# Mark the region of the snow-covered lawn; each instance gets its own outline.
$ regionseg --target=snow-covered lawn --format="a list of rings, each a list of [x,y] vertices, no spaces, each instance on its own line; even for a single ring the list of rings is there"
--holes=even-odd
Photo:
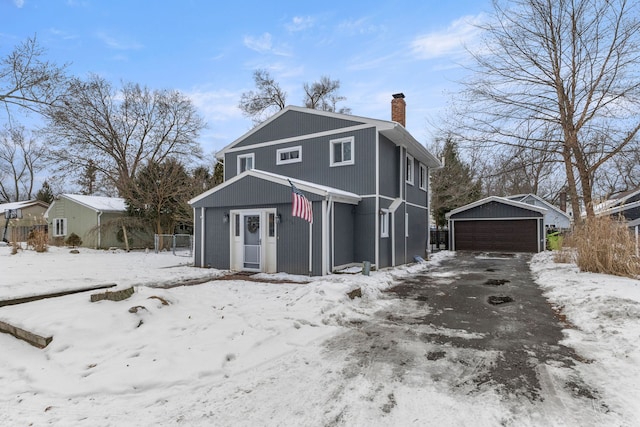
[[[364,276],[347,274],[316,278],[282,275],[258,275],[265,279],[287,279],[287,283],[236,281],[210,281],[202,285],[158,288],[189,279],[217,277],[224,272],[190,267],[190,260],[167,253],[113,252],[80,249],[80,254],[70,254],[68,249],[51,247],[47,254],[24,250],[13,256],[9,247],[0,247],[0,300],[110,283],[118,283],[118,289],[134,286],[136,293],[128,300],[89,302],[89,292],[0,308],[0,320],[54,339],[45,349],[38,349],[7,334],[0,334],[0,425],[123,426],[192,425],[210,426],[263,425],[295,426],[352,425],[425,425],[422,420],[431,420],[433,425],[498,425],[501,418],[506,425],[546,425],[526,401],[519,412],[501,407],[500,397],[491,393],[470,396],[444,388],[425,377],[406,380],[415,384],[396,384],[382,411],[371,412],[373,391],[359,389],[347,381],[346,361],[329,355],[322,343],[344,332],[344,325],[380,310],[386,303],[379,295],[397,279],[427,269],[453,253],[438,253],[426,264],[401,267]],[[547,253],[535,257],[531,268],[553,304],[561,309],[574,328],[566,330],[566,344],[574,347],[582,357],[593,362],[579,366],[583,379],[600,392],[619,425],[640,425],[640,281],[577,272],[574,266],[553,263]],[[349,418],[345,418],[334,401],[351,406]],[[358,287],[363,297],[351,300],[346,293]]]

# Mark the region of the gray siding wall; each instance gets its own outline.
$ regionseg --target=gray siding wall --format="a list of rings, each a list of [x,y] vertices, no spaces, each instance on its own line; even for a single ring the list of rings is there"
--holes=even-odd
[[[237,175],[237,156],[254,152],[256,169],[296,178],[340,189],[358,194],[375,194],[375,144],[376,132],[374,127],[352,132],[340,132],[332,135],[253,149],[225,154],[225,181]],[[354,136],[354,165],[330,167],[330,140],[350,136]],[[282,165],[276,165],[276,153],[279,148],[302,146],[302,162]]]
[[[471,219],[494,218],[507,218],[530,217],[541,217],[544,215],[539,212],[505,204],[496,202],[491,202],[451,215],[450,219]]]
[[[375,211],[375,198],[368,198],[363,200],[356,206],[354,232],[355,232],[354,241],[354,252],[355,262],[369,261],[373,264],[375,261],[375,215],[378,215]]]
[[[397,146],[387,138],[381,135],[380,136],[379,146],[380,160],[380,194],[387,197],[395,198],[400,196],[399,191],[399,181],[400,174],[399,170],[400,166],[400,154],[401,148]]]
[[[219,208],[206,208],[204,213],[205,217],[205,255],[204,262],[202,262],[201,252],[202,244],[201,221],[200,219],[202,212],[201,208],[196,210],[194,222],[194,239],[195,243],[194,260],[195,266],[202,267],[221,269],[225,270],[230,268],[230,254],[229,250],[230,246],[230,235],[230,222],[224,223],[223,220],[224,213],[228,213],[228,209],[217,207]]]
[[[309,223],[302,219],[291,216],[291,203],[272,206],[277,208],[277,214],[281,215],[281,223],[277,225],[277,270],[280,272],[286,272],[292,274],[307,275],[309,262]],[[322,216],[322,206],[321,202],[313,202],[312,205],[314,215],[312,247],[313,253],[313,275],[322,275],[322,242],[321,238]]]
[[[289,204],[289,210],[291,205],[291,187],[278,184],[249,176],[220,190],[213,194],[194,203],[192,207],[225,207],[233,209],[241,209],[241,207],[270,207],[276,204]],[[305,196],[312,201],[321,199],[321,196],[310,193],[305,193]]]
[[[409,236],[407,239],[407,254],[404,263],[412,262],[415,256],[425,257],[427,245],[428,221],[428,214],[427,210],[408,205],[407,210],[409,222]]]
[[[237,144],[236,147],[240,147],[268,141],[273,141],[302,135],[306,135],[321,132],[364,124],[361,121],[341,119],[314,115],[296,111],[289,111],[274,121],[269,123]]]
[[[335,239],[334,254],[334,259],[333,264],[337,266],[355,262],[357,262],[354,253],[355,216],[355,208],[353,205],[338,203],[334,203],[334,225],[335,227],[333,235]]]

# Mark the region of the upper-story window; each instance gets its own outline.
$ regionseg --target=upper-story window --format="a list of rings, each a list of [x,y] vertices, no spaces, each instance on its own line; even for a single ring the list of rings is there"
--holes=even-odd
[[[422,190],[427,191],[428,181],[428,175],[426,166],[420,163],[419,168],[419,188]]]
[[[408,154],[406,156],[406,182],[411,185],[415,184],[414,183],[414,157]]]
[[[300,162],[302,161],[302,146],[298,146],[294,147],[290,147],[276,150],[276,164],[279,165]]]
[[[345,137],[347,138],[336,139],[330,141],[331,157],[330,166],[335,166],[350,165],[354,164],[354,137]]]
[[[239,155],[237,158],[237,173],[239,174],[247,170],[250,170],[254,168],[254,153],[250,153],[250,154]]]

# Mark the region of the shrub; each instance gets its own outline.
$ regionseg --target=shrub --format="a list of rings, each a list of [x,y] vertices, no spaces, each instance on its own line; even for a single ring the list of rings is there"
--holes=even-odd
[[[75,247],[80,246],[82,245],[82,241],[80,237],[74,233],[71,233],[65,241],[66,245],[69,246]]]
[[[636,254],[636,244],[631,232],[624,222],[614,219],[608,216],[589,218],[576,227],[571,237],[571,244],[575,247],[576,255],[576,265],[583,271],[616,275],[635,278],[640,274],[640,261]]]
[[[32,247],[35,251],[39,253],[46,252],[48,249],[47,239],[48,239],[47,233],[44,232],[44,230],[33,230],[28,233],[27,239],[27,248]]]

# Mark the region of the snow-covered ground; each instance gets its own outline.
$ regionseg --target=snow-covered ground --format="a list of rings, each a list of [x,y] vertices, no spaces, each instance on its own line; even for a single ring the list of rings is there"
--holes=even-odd
[[[38,349],[7,334],[0,334],[0,425],[121,426],[193,425],[197,426],[454,425],[493,426],[548,425],[530,402],[522,402],[521,408],[505,407],[499,394],[491,392],[470,395],[434,383],[428,375],[410,377],[398,384],[358,382],[347,352],[331,353],[324,344],[329,340],[339,340],[347,325],[384,308],[388,301],[380,293],[398,279],[431,268],[453,253],[438,253],[428,263],[375,272],[368,276],[348,274],[317,278],[283,275],[258,275],[270,281],[212,281],[199,285],[162,288],[188,279],[213,278],[224,272],[190,267],[190,260],[167,253],[113,252],[81,249],[79,254],[70,254],[68,249],[51,247],[47,254],[24,250],[13,256],[9,247],[0,247],[0,300],[116,282],[119,290],[133,285],[136,291],[129,300],[91,303],[87,292],[0,308],[0,320],[54,339],[45,349]],[[531,269],[553,304],[561,309],[574,328],[567,329],[565,342],[590,362],[577,366],[583,379],[598,390],[612,415],[602,419],[627,426],[640,425],[640,281],[578,272],[573,265],[554,264],[547,253],[535,256]],[[558,401],[556,414],[545,419],[562,420],[564,407]],[[350,299],[346,292],[360,287],[363,298]],[[441,375],[456,370],[440,366]],[[567,413],[565,425],[575,425]]]

